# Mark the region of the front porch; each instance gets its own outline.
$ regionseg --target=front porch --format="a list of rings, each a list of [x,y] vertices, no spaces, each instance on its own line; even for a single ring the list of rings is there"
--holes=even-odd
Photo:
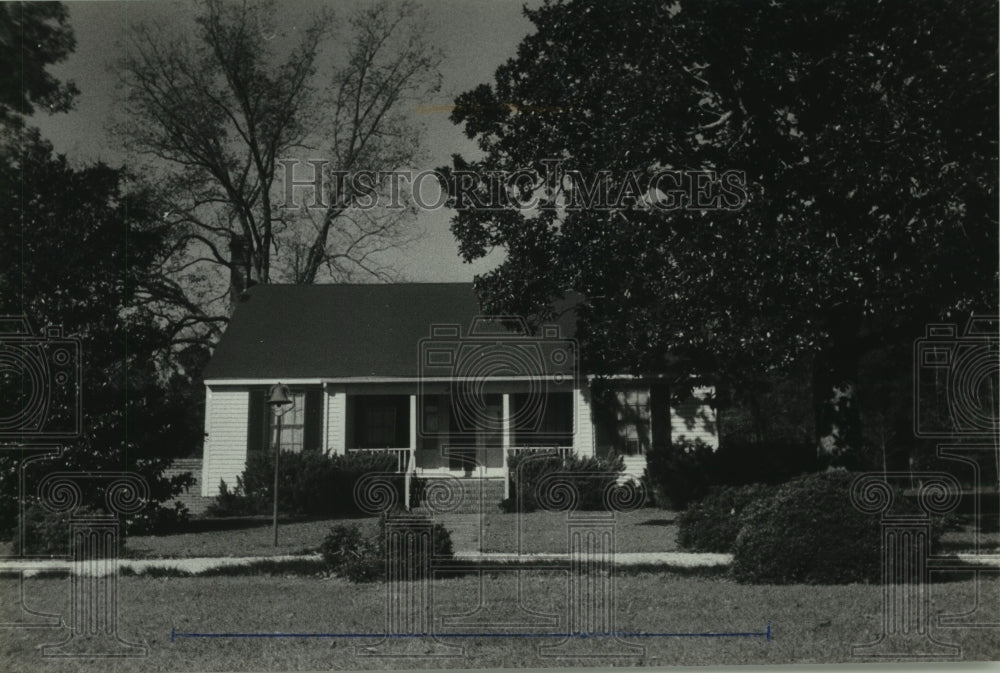
[[[568,454],[574,450],[574,391],[547,391],[540,393],[513,390],[485,392],[472,399],[455,389],[414,393],[356,392],[343,391],[343,453],[364,452],[388,453],[396,457],[397,471],[421,477],[447,476],[507,479],[509,455],[519,452],[546,450]],[[328,448],[335,453],[341,453],[335,443]]]

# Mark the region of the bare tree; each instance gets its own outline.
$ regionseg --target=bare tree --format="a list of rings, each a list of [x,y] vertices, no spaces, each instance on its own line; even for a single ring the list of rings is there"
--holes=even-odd
[[[121,64],[124,106],[112,129],[130,142],[130,149],[148,158],[167,201],[164,217],[177,226],[176,253],[163,263],[164,290],[185,296],[208,317],[247,284],[277,282],[312,283],[325,280],[386,279],[393,277],[380,254],[415,239],[412,203],[395,209],[359,209],[360,194],[346,188],[301,199],[300,208],[286,207],[283,197],[286,166],[298,161],[300,170],[320,165],[327,185],[351,185],[358,171],[382,172],[415,167],[421,158],[420,128],[407,113],[439,88],[441,53],[425,41],[424,18],[410,1],[368,3],[341,21],[327,10],[312,16],[306,28],[292,37],[276,25],[276,3],[267,0],[205,1],[193,32],[182,34],[151,23],[135,26]],[[389,189],[381,174],[372,186],[377,190]]]

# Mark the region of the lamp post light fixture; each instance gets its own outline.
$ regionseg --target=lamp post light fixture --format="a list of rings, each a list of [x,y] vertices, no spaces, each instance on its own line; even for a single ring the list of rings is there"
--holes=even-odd
[[[270,389],[268,404],[275,417],[276,425],[276,433],[274,443],[274,473],[273,496],[273,544],[276,548],[278,544],[278,498],[279,464],[282,424],[283,415],[292,408],[293,402],[290,395],[289,387],[279,382]]]

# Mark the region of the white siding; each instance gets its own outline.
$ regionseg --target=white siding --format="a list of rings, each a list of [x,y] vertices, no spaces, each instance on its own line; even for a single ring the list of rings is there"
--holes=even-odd
[[[324,425],[325,436],[324,441],[324,449],[336,455],[343,455],[346,451],[346,427],[347,419],[345,386],[329,385],[326,387]]]
[[[201,482],[201,492],[203,496],[215,496],[218,492],[220,480],[224,480],[230,489],[235,487],[236,477],[242,474],[246,464],[249,393],[246,388],[219,387],[208,387],[206,393],[206,426],[208,433],[205,444],[203,474]]]
[[[710,447],[717,449],[719,444],[716,421],[715,410],[706,402],[714,392],[714,387],[707,386],[694,389],[692,397],[677,405],[671,407],[671,441],[686,440],[692,441],[699,439]]]
[[[590,401],[590,390],[586,385],[582,385],[574,390],[574,439],[573,444],[575,453],[582,457],[589,457],[595,455],[595,436]]]
[[[642,455],[627,455],[622,457],[624,465],[624,469],[620,481],[633,480],[637,482],[641,481],[646,467],[646,456]]]

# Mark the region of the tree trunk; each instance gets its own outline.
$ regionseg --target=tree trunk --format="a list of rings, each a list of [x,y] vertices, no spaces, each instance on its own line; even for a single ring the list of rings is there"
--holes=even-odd
[[[832,317],[829,344],[817,354],[813,367],[813,393],[816,417],[817,450],[821,464],[850,467],[858,467],[861,444],[860,421],[856,393],[860,353],[858,336],[859,320],[855,314],[839,310]]]

